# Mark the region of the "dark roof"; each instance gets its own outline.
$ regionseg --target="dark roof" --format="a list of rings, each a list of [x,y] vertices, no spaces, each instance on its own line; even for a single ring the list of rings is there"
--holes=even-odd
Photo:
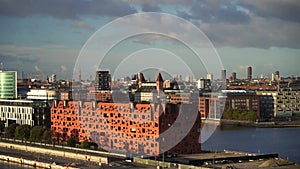
[[[162,79],[161,73],[159,73],[156,81],[163,82],[163,77]]]

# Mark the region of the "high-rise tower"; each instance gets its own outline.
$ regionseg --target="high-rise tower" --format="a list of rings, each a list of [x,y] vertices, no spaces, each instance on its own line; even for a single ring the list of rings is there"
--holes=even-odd
[[[0,98],[3,99],[13,99],[17,98],[17,72],[15,71],[0,71]]]
[[[96,72],[95,85],[95,89],[99,91],[104,91],[111,90],[111,74],[110,76],[109,71],[98,71]]]
[[[250,65],[247,69],[247,78],[249,81],[252,80],[252,67]]]

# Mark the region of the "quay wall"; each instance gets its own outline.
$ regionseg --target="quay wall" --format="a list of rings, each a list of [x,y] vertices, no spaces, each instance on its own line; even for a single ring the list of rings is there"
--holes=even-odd
[[[20,158],[8,156],[2,155],[0,155],[0,160],[8,162],[17,163],[21,165],[26,165],[40,168],[44,168],[59,169],[77,169],[79,168],[71,167],[66,167],[62,166],[49,163],[40,162],[36,161],[28,160]]]
[[[97,163],[108,164],[108,158],[106,157],[97,156],[80,154],[76,153],[62,151],[54,150],[43,148],[27,146],[9,143],[6,143],[0,142],[0,147],[3,148],[11,149],[13,152],[13,149],[17,149],[19,150],[31,152],[36,153],[40,153],[52,155],[60,157],[70,158],[73,159],[86,160]]]

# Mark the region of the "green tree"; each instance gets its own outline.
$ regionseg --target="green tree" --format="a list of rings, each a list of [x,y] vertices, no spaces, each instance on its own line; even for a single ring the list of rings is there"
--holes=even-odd
[[[14,138],[15,136],[15,131],[18,125],[19,124],[14,123],[10,124],[6,129],[5,127],[5,136],[8,138]]]
[[[31,126],[29,125],[19,125],[21,126],[17,126],[15,132],[15,136],[16,138],[28,140],[30,136]]]
[[[87,149],[90,148],[90,142],[88,140],[84,140],[81,144],[80,146],[83,148]]]
[[[4,132],[5,130],[5,121],[0,121],[0,132]]]
[[[76,140],[72,137],[71,136],[67,142],[67,146],[71,147],[75,147],[76,145]]]
[[[36,126],[32,128],[30,132],[30,136],[29,140],[35,142],[40,142],[45,129],[44,127],[40,126]]]
[[[245,110],[238,110],[232,109],[228,109],[223,115],[223,119],[233,120],[250,121],[255,121],[257,117],[257,116],[256,112],[249,111]]]
[[[224,112],[223,116],[223,120],[224,119],[232,120],[233,119],[232,114],[233,116],[233,109],[228,109],[228,110]]]
[[[42,136],[42,140],[46,143],[51,144],[52,142],[52,131],[48,129],[46,129],[43,134]]]

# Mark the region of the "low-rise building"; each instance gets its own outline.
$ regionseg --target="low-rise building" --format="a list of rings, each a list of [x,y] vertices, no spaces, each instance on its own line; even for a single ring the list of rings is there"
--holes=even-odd
[[[58,99],[57,94],[58,93],[54,90],[42,89],[31,89],[27,94],[27,99],[32,100],[46,100],[48,101]]]

